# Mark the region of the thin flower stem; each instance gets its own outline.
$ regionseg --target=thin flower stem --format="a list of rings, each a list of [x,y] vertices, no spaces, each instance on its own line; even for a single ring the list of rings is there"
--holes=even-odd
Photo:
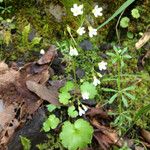
[[[75,86],[77,82],[76,75],[76,65],[74,59],[73,60],[73,65],[72,63],[73,69],[73,73],[75,84]]]
[[[70,31],[69,34],[73,41],[76,46],[77,44]]]

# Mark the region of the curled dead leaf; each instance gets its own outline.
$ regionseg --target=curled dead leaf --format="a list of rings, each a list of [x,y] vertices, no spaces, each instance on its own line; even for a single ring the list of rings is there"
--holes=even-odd
[[[146,43],[149,41],[150,37],[150,29],[148,29],[148,31],[143,34],[143,35],[135,45],[136,49],[140,49],[144,44],[145,46],[145,42]]]
[[[56,47],[53,45],[51,45],[47,52],[37,61],[37,64],[41,65],[46,64],[52,62],[52,61],[57,54]]]

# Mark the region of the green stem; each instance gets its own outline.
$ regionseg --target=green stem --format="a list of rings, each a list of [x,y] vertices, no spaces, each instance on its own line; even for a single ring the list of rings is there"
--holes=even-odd
[[[77,44],[74,38],[70,32],[69,33],[69,34],[73,41],[76,46]]]
[[[121,86],[121,77],[122,73],[121,64],[121,58],[118,63],[118,81],[117,79],[118,92],[119,96],[118,94],[119,108],[119,114],[123,113],[122,112],[122,99],[121,101],[122,97]]]
[[[76,75],[76,65],[74,59],[73,60],[73,64],[72,62],[73,69],[73,73],[75,84],[75,86],[77,82]]]

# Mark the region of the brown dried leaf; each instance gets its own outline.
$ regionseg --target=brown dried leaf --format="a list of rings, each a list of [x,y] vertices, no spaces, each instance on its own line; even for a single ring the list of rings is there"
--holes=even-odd
[[[111,129],[111,128],[101,125],[96,119],[92,119],[91,122],[92,125],[98,129],[95,129],[94,136],[100,145],[102,149],[107,150],[109,146],[110,147],[112,145],[122,146],[123,144],[122,140],[119,137],[116,131]]]
[[[147,142],[150,144],[150,132],[144,129],[143,130],[142,128],[141,133],[143,137],[146,141]]]
[[[15,106],[13,105],[9,105],[11,106],[5,106],[5,107],[4,111],[0,112],[0,129],[1,127],[0,131],[4,129],[5,129],[5,128],[11,121],[12,120],[13,120],[15,116],[15,112],[14,109],[15,111]]]
[[[108,112],[103,111],[102,108],[91,108],[87,111],[86,115],[90,116],[91,117],[98,116],[100,118],[105,119],[109,119],[109,117],[107,113]]]
[[[50,85],[55,89],[58,90],[63,86],[65,85],[66,80],[64,79],[61,80],[49,81]]]
[[[40,73],[45,70],[48,70],[48,65],[39,65],[36,63],[32,63],[30,67],[30,73],[32,74],[36,74]]]
[[[25,80],[31,80],[41,84],[45,84],[47,82],[50,77],[49,71],[47,70],[42,71],[41,73],[33,75],[28,75],[27,79]]]
[[[98,142],[101,148],[101,149],[106,150],[108,150],[109,149],[111,144],[113,144],[111,140],[106,136],[102,133],[100,132],[94,132],[94,136],[95,138]]]
[[[143,34],[143,35],[135,45],[136,49],[140,49],[144,44],[145,46],[145,42],[146,43],[149,41],[150,37],[150,28],[148,31]]]
[[[11,122],[11,126],[7,126],[3,132],[1,133],[2,137],[1,135],[2,138],[0,140],[0,145],[6,145],[7,144],[9,140],[12,136],[14,133],[16,129],[19,125],[20,124],[17,119],[13,119]]]
[[[39,84],[33,81],[26,81],[27,88],[31,91],[38,95],[41,99],[45,100],[52,104],[56,105],[60,105],[59,101],[58,100],[58,93],[55,89],[51,88],[49,89],[44,85]]]
[[[5,71],[8,70],[8,66],[5,62],[1,61],[0,64],[0,73]]]
[[[19,77],[20,73],[19,75],[19,72],[12,69],[8,69],[10,70],[6,70],[5,72],[0,72],[0,88],[4,87],[10,84],[15,82]]]
[[[53,45],[51,45],[47,52],[37,61],[37,64],[41,65],[46,64],[52,62],[52,61],[57,54],[56,47]]]

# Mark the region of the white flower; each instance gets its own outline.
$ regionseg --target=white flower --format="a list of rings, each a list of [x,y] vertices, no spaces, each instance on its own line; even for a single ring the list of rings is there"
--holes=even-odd
[[[82,97],[85,101],[85,99],[89,99],[89,93],[88,92],[84,92],[82,93]]]
[[[88,28],[89,32],[89,36],[92,37],[94,36],[92,35],[97,35],[97,29],[95,29],[90,26]]]
[[[81,115],[85,114],[85,110],[84,110],[79,106],[78,108],[79,112],[79,116],[83,116]]]
[[[96,86],[99,84],[100,84],[100,80],[98,80],[94,75],[93,80],[93,85]]]
[[[45,50],[43,49],[41,49],[40,52],[41,55],[44,55],[45,54]]]
[[[79,35],[83,35],[85,32],[85,28],[83,27],[79,27],[77,31],[77,32]]]
[[[107,62],[101,61],[103,62],[98,63],[99,69],[100,70],[106,70],[107,68]]]
[[[74,16],[82,15],[83,13],[83,5],[79,5],[79,7],[76,3],[75,5],[74,3],[73,8],[71,8],[71,12],[72,12]]]
[[[78,54],[78,53],[77,49],[72,47],[73,46],[70,46],[70,50],[69,55],[72,56],[77,56]]]
[[[103,15],[101,11],[103,10],[102,7],[98,7],[98,5],[96,5],[92,11],[92,13],[93,13],[95,17],[102,16]]]
[[[86,106],[82,104],[82,109],[83,107],[84,111],[87,111],[88,109]]]
[[[85,112],[89,109],[84,105],[83,104],[81,109],[80,105],[78,108],[79,112],[79,116],[83,116],[81,115],[85,114]]]

